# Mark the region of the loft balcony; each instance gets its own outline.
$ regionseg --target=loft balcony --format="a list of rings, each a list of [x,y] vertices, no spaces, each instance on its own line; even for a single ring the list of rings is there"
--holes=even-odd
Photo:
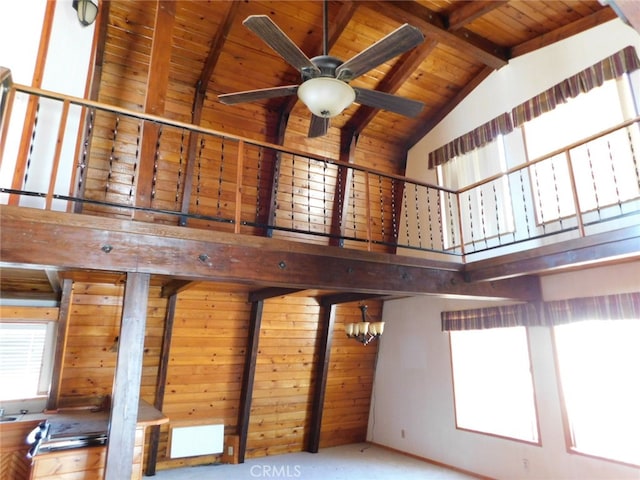
[[[58,234],[71,223],[100,229],[211,242],[228,246],[251,245],[257,252],[276,244],[278,251],[296,251],[334,258],[336,266],[348,258],[418,269],[398,275],[406,282],[420,270],[451,272],[467,280],[494,280],[580,264],[637,256],[640,252],[640,118],[636,118],[464,188],[453,190],[365,167],[228,134],[211,129],[13,83],[9,69],[2,69],[2,134],[0,181],[0,202],[3,207],[3,263],[55,263],[61,252],[31,258],[15,254],[9,224],[18,229],[19,218],[43,218]],[[350,288],[374,293],[416,292],[425,287],[399,287],[386,277],[368,283],[340,284],[327,280],[278,279],[273,275],[260,276],[256,259],[235,280],[253,278],[271,285]],[[121,249],[112,233],[110,241],[102,239],[103,264],[61,261],[58,266],[124,270],[132,268],[133,258],[115,263],[108,255]],[[176,258],[149,257],[145,260],[151,273],[208,278],[209,274],[178,267]],[[194,247],[201,268],[223,260]],[[83,234],[75,230],[74,250],[82,252]],[[332,266],[321,261],[304,265],[319,269]],[[256,237],[267,238],[276,243],[256,242]],[[289,273],[286,261],[276,263]],[[386,289],[379,285],[385,280],[392,285]],[[211,276],[226,279],[219,271]]]

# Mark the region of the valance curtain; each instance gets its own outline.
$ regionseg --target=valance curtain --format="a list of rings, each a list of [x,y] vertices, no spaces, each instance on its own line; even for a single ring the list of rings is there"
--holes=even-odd
[[[572,76],[525,102],[513,108],[510,113],[505,113],[491,120],[485,124],[457,138],[429,154],[429,168],[431,169],[446,162],[455,157],[480,147],[492,141],[500,134],[507,134],[527,121],[553,109],[559,104],[566,103],[569,99],[602,85],[606,80],[617,78],[627,73],[640,69],[640,60],[634,47],[630,45],[615,54]]]
[[[594,297],[589,297],[558,301],[544,302],[544,314],[548,322],[553,325],[557,325],[579,321],[592,320],[618,320],[633,319],[640,320],[640,292]]]
[[[440,148],[434,151],[429,154],[429,168],[433,168],[444,163],[453,158],[483,146],[494,140],[498,135],[510,133],[513,129],[513,125],[509,113],[504,113],[470,132],[457,138]]]
[[[535,304],[528,303],[526,304],[521,304],[455,311],[441,312],[442,331],[467,330],[473,330],[493,328],[500,328],[520,326],[529,326],[540,325],[540,321],[541,317],[538,313],[538,309]]]
[[[640,292],[591,297],[577,298],[559,301],[543,302],[536,304],[531,303],[444,312],[441,313],[442,331],[471,330],[520,326],[550,326],[588,320],[640,320]]]
[[[562,104],[581,93],[585,93],[594,88],[601,86],[605,81],[617,78],[640,68],[640,63],[634,47],[629,46],[613,55],[582,71],[568,78],[529,100],[513,108],[511,114],[514,126],[518,127],[524,123],[542,114],[554,109],[557,105]]]

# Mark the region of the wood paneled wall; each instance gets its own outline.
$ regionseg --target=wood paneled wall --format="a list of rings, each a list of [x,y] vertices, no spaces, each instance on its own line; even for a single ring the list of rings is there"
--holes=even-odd
[[[237,434],[238,411],[247,340],[250,305],[247,301],[247,288],[204,283],[178,294],[167,376],[163,411],[173,425],[187,422],[214,423],[225,423],[225,434]],[[174,468],[178,466],[217,462],[217,456],[171,459],[167,456],[167,448],[169,425],[162,427],[158,455],[158,469]]]
[[[59,406],[70,405],[76,403],[76,399],[89,397],[98,398],[111,395],[114,375],[121,318],[122,297],[124,292],[124,285],[120,283],[101,283],[75,282],[74,285],[68,326],[67,343],[61,377]],[[166,300],[160,297],[160,287],[151,287],[149,298],[141,393],[144,399],[153,403],[162,337],[166,305]]]
[[[251,308],[248,301],[249,287],[202,282],[178,293],[167,375],[163,411],[172,425],[224,422],[226,435],[238,434],[238,414]],[[246,454],[249,458],[306,450],[314,389],[316,384],[318,326],[322,311],[317,299],[301,293],[264,300]],[[84,281],[74,283],[66,353],[62,371],[61,404],[75,404],[82,398],[100,398],[111,393],[124,288],[119,280],[112,283],[93,283]],[[361,320],[357,302],[337,306],[321,434],[321,447],[365,441],[377,346],[377,341],[365,347],[344,335],[344,322]],[[160,283],[152,281],[149,301],[141,396],[153,404],[168,299],[162,298]],[[222,461],[219,455],[173,459],[167,456],[169,424],[161,427],[157,470]],[[380,302],[367,302],[372,319],[380,319]]]
[[[336,306],[336,317],[331,347],[330,360],[321,429],[320,444],[321,448],[365,441],[367,430],[371,397],[378,347],[377,340],[365,346],[347,337],[344,328],[345,323],[358,322],[362,319],[358,303],[349,303]],[[368,314],[372,321],[379,321],[382,315],[381,302],[367,301]]]

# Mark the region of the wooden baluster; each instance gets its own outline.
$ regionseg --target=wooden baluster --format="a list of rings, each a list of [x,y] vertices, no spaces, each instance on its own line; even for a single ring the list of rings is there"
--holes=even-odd
[[[70,103],[66,98],[63,103],[63,104],[55,150],[49,184],[48,190],[45,203],[45,209],[49,210],[51,209],[56,180],[59,167],[61,153],[64,137]]]

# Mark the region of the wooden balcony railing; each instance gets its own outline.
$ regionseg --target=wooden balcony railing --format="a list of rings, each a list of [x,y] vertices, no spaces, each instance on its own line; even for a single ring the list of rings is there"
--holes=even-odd
[[[555,233],[589,234],[589,226],[606,223],[616,229],[614,221],[640,212],[638,118],[588,139],[457,191],[359,166],[156,116],[11,83],[10,71],[0,68],[2,119],[0,153],[0,202],[23,206],[219,230],[244,234],[282,237],[300,241],[385,252],[407,249],[449,258],[540,239]],[[611,173],[606,184],[598,179],[603,161]],[[577,187],[585,177],[592,177],[590,188]],[[598,159],[591,158],[596,144],[601,151]]]

